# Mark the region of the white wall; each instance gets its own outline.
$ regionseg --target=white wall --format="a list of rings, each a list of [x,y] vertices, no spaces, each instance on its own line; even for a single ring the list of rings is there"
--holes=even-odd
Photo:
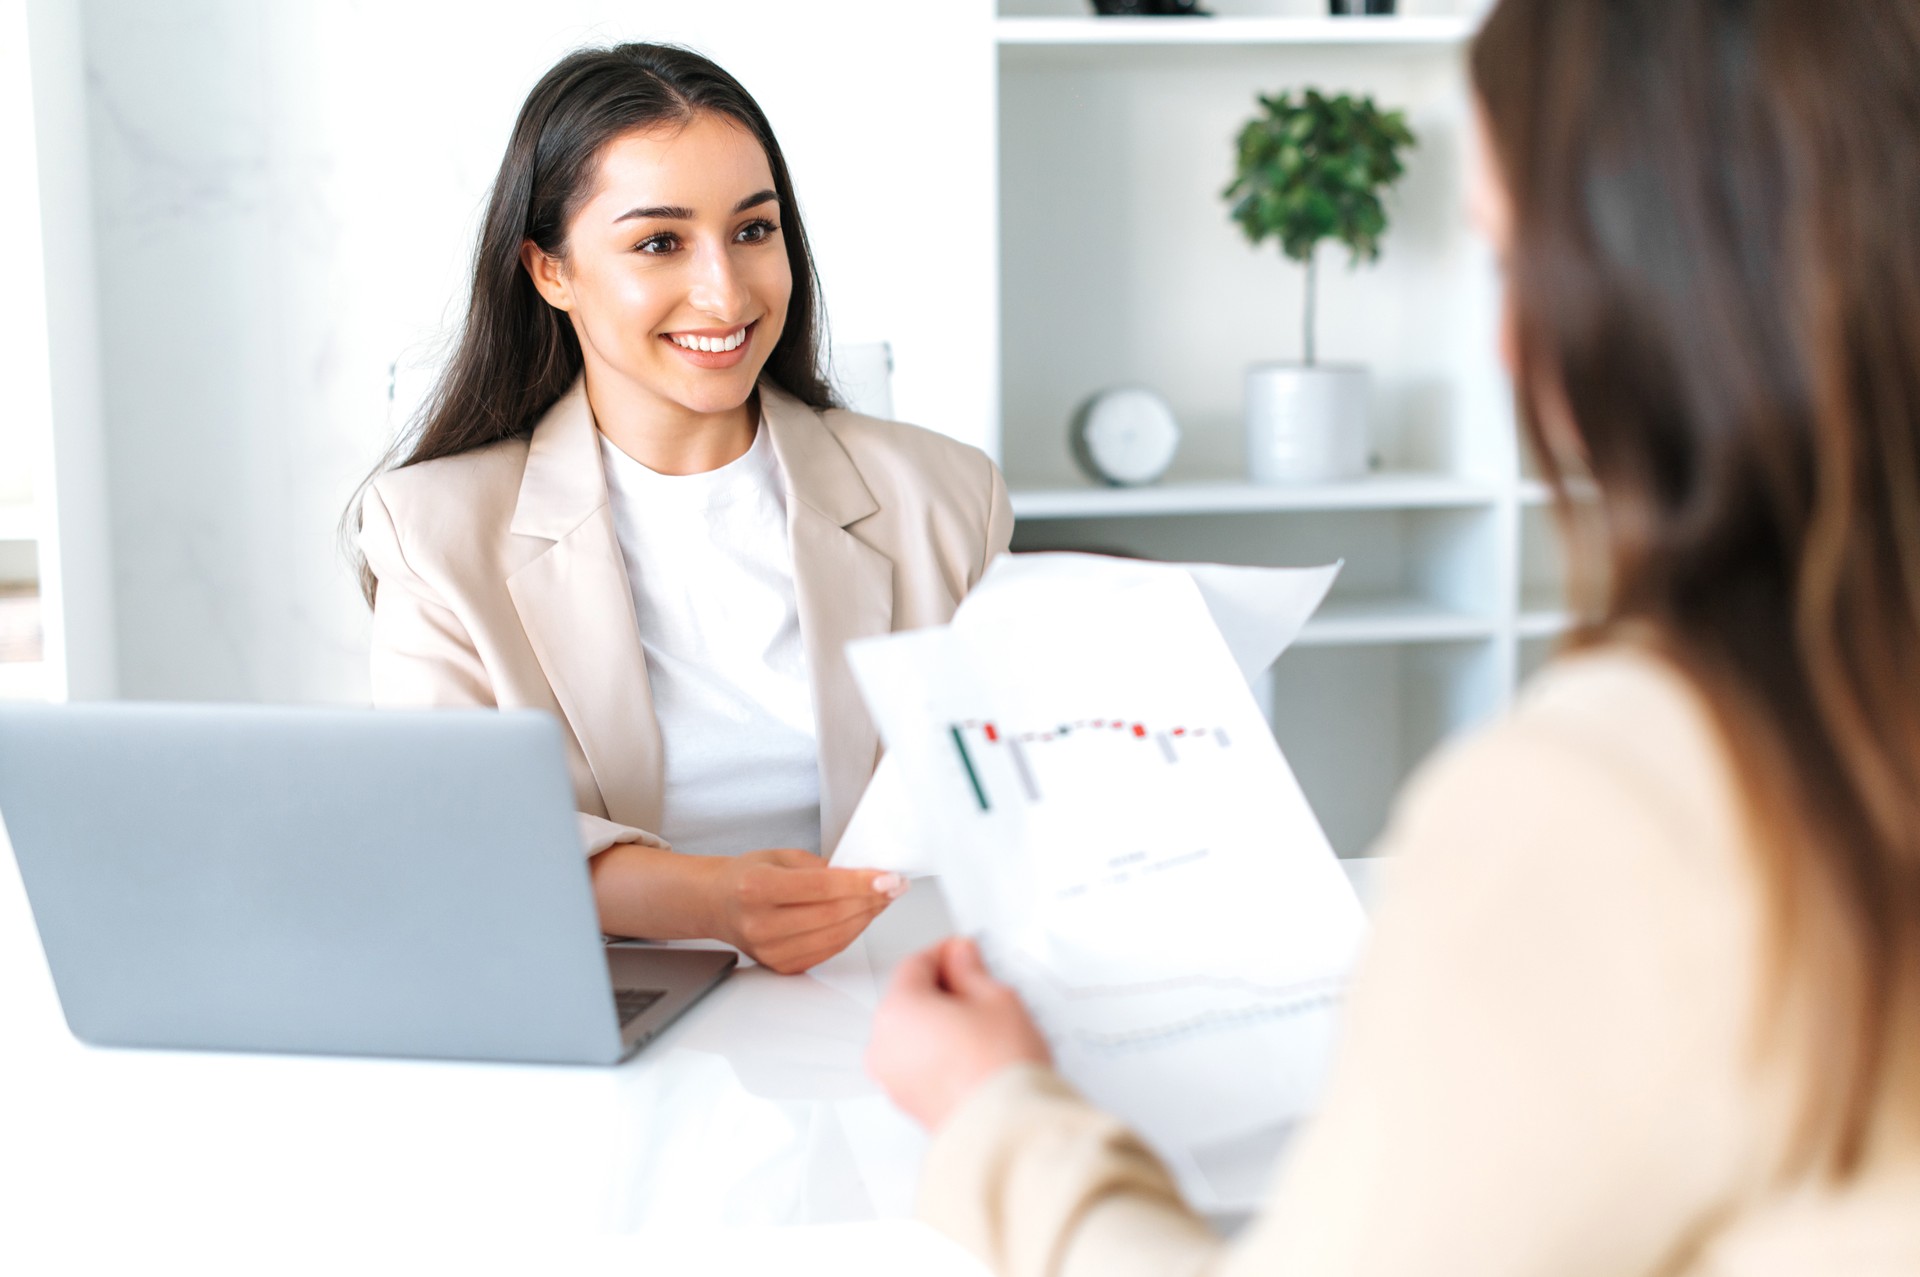
[[[731,0],[727,3],[472,0],[468,3],[216,0],[85,0],[85,24],[122,693],[131,697],[348,701],[365,695],[365,615],[332,534],[347,497],[425,382],[461,301],[474,228],[515,112],[539,74],[570,47],[625,38],[672,39],[700,46],[737,74],[767,110],[787,152],[816,249],[835,338],[893,342],[897,414],[986,446],[995,443],[993,114],[989,0]]]

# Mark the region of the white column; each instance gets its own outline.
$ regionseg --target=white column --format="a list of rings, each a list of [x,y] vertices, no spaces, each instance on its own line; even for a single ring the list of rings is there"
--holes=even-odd
[[[25,348],[39,355],[38,386],[28,394],[46,425],[35,500],[41,515],[40,567],[51,690],[55,697],[102,698],[113,696],[117,684],[109,524],[102,424],[92,203],[89,172],[80,12],[76,0],[5,0],[7,45],[26,48],[31,95],[32,165],[15,169],[37,185],[38,237],[42,258],[22,273],[24,312],[45,317],[38,343],[28,339]]]

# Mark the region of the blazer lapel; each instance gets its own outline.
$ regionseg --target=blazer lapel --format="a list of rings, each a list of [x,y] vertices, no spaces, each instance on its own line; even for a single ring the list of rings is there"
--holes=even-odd
[[[830,858],[868,782],[879,755],[879,736],[866,710],[844,655],[847,642],[891,631],[894,564],[887,557],[846,530],[880,508],[843,447],[814,410],[763,382],[760,389],[762,415],[787,482],[789,527],[799,619],[810,668],[820,757],[822,850]]]
[[[540,420],[531,439],[511,532],[552,542],[550,547],[508,577],[507,587],[525,632],[592,770],[611,820],[655,832],[661,821],[664,758],[628,576],[612,520],[595,426],[581,380]]]

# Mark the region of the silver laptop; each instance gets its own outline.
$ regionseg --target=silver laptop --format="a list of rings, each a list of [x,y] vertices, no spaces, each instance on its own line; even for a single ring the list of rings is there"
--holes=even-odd
[[[557,724],[537,711],[343,709],[99,703],[0,707],[0,806],[65,1015],[74,1034],[89,1044],[541,1062],[612,1063],[630,1056],[723,979],[738,960],[730,950],[608,946],[600,934]]]

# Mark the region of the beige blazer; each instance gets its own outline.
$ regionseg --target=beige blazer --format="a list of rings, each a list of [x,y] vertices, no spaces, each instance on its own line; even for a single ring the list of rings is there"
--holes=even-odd
[[[612,521],[597,434],[582,382],[576,382],[530,435],[388,472],[372,483],[363,507],[360,545],[378,582],[372,637],[372,692],[378,706],[526,706],[550,711],[562,723],[582,834],[589,855],[623,840],[660,845],[663,749],[626,570]],[[1013,518],[1002,477],[983,452],[929,431],[839,410],[819,413],[764,382],[760,390],[763,420],[786,479],[798,613],[812,678],[820,754],[822,849],[831,855],[876,765],[880,744],[843,656],[849,640],[946,622],[993,558],[1008,548]]]
[[[1885,1112],[1860,1177],[1843,1186],[1798,1181],[1788,1170],[1791,1129],[1818,1067],[1793,1054],[1756,1055],[1757,1029],[1771,1010],[1763,958],[1767,906],[1725,754],[1692,687],[1649,654],[1622,648],[1569,658],[1540,679],[1509,719],[1429,765],[1398,809],[1382,849],[1395,853],[1372,941],[1350,995],[1340,1052],[1323,1108],[1293,1149],[1264,1212],[1229,1246],[1182,1205],[1165,1170],[1120,1123],[1090,1107],[1047,1069],[1009,1069],[975,1094],[933,1139],[922,1188],[923,1213],[985,1256],[999,1272],[1027,1277],[1172,1277],[1880,1277],[1920,1274],[1920,1135],[1911,1112]],[[1920,1044],[1909,1038],[1890,1068],[1909,1082],[1920,1067]]]

